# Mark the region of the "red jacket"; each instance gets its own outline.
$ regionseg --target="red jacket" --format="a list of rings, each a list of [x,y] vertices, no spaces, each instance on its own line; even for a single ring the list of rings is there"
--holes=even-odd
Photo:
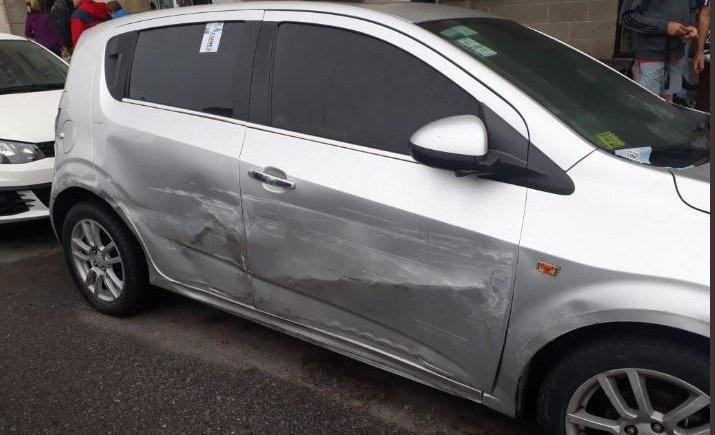
[[[94,0],[81,0],[78,6],[72,14],[70,22],[72,42],[73,46],[76,46],[77,42],[84,31],[101,22],[108,20],[110,17],[106,4],[93,1]]]

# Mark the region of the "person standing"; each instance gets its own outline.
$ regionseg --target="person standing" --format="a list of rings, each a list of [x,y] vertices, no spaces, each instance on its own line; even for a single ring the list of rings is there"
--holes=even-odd
[[[25,36],[35,41],[58,55],[63,56],[67,54],[67,48],[63,42],[59,33],[55,27],[51,17],[44,9],[40,0],[27,0],[27,15],[25,25]]]
[[[709,0],[705,0],[703,6],[698,15],[698,36],[695,53],[693,59],[693,69],[695,73],[699,75],[695,108],[699,110],[710,112],[710,61],[705,61],[705,47],[710,35],[710,7]]]
[[[71,16],[70,22],[72,45],[76,46],[81,34],[86,30],[110,18],[106,3],[100,3],[93,0],[73,0],[75,10]]]
[[[70,29],[70,12],[69,12],[66,0],[55,0],[52,7],[50,14],[51,17],[56,30],[62,40],[64,46],[67,48],[68,52],[71,52],[72,45]]]
[[[708,38],[710,30],[710,4],[709,0],[705,0],[698,14],[698,33],[695,52],[693,60],[693,69],[698,75],[702,72],[705,66],[705,53],[704,55],[705,44]]]
[[[678,67],[678,63],[685,54],[685,41],[692,40],[698,36],[698,30],[693,24],[693,12],[697,10],[702,0],[624,0],[619,15],[619,22],[625,28],[631,31],[631,44],[635,52],[634,77],[640,85],[671,102],[674,94],[679,91],[682,85],[682,69]]]

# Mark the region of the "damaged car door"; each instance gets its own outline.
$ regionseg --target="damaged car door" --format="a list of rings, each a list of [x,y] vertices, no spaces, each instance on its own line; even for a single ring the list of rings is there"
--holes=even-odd
[[[474,177],[455,177],[453,172],[431,168],[415,162],[408,154],[409,137],[424,124],[448,116],[474,114],[485,121],[494,149],[503,140],[526,160],[525,125],[504,102],[490,95],[499,110],[517,120],[515,129],[452,80],[460,79],[464,86],[487,95],[489,91],[444,59],[433,61],[448,70],[449,77],[424,61],[430,50],[381,26],[350,19],[325,16],[331,27],[320,25],[322,19],[295,12],[268,12],[262,33],[258,56],[268,56],[265,62],[257,57],[252,96],[252,115],[260,125],[249,129],[241,157],[242,202],[245,212],[249,270],[255,277],[255,307],[341,340],[343,349],[420,378],[444,379],[474,389],[486,389],[494,378],[505,333],[513,287],[518,243],[527,188]],[[260,82],[262,65],[269,71],[270,81]],[[413,47],[419,56],[406,52]]]
[[[110,92],[116,91],[118,97],[104,99],[93,128],[95,139],[105,144],[103,154],[94,156],[100,182],[107,186],[108,193],[125,205],[159,272],[169,279],[250,304],[251,291],[245,282],[243,223],[238,180],[238,160],[246,129],[239,121],[247,116],[250,71],[259,25],[261,11],[242,11],[221,15],[221,21],[211,21],[206,15],[193,17],[204,21],[177,24],[155,20],[152,27],[120,35],[119,40],[109,41],[107,53],[107,79]],[[126,87],[112,82],[124,72],[126,67]]]

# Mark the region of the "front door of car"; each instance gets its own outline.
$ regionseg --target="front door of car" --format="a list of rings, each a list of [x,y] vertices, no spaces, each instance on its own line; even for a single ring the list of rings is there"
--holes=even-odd
[[[525,126],[518,132],[446,76],[417,57],[378,38],[383,35],[408,44],[407,39],[376,25],[370,35],[336,28],[337,22],[331,18],[331,27],[295,22],[303,16],[296,13],[287,18],[293,23],[265,23],[271,28],[270,82],[254,84],[254,99],[266,98],[265,114],[253,113],[266,127],[249,128],[241,157],[242,202],[246,224],[248,269],[259,280],[255,285],[255,307],[359,345],[387,359],[480,389],[488,387],[495,373],[508,319],[526,191],[524,187],[472,177],[457,178],[452,172],[419,165],[407,153],[408,138],[419,126],[442,117],[470,113],[484,118],[494,145],[510,134],[509,146],[526,152]],[[470,83],[477,93],[478,84],[444,62],[449,74]],[[500,111],[511,110],[493,100]]]
[[[251,304],[251,292],[244,269],[244,235],[238,176],[239,156],[247,128],[240,122],[248,115],[248,96],[252,59],[262,14],[259,10],[189,16],[199,22],[183,22],[176,26],[171,18],[154,23],[157,27],[127,33],[128,41],[108,45],[107,80],[111,89],[125,92],[102,99],[93,128],[96,141],[103,143],[103,153],[94,156],[99,182],[125,209],[147,248],[150,260],[163,277],[196,288]],[[121,64],[131,64],[131,71],[126,71],[129,87],[113,86],[112,80],[122,73]],[[116,63],[118,71],[110,70]],[[121,47],[133,48],[123,52]]]

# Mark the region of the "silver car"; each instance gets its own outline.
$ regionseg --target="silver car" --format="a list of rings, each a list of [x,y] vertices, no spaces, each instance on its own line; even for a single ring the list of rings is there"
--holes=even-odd
[[[709,115],[667,103],[601,63],[556,40],[514,22],[467,9],[421,4],[355,5],[301,2],[249,2],[139,14],[97,26],[83,35],[72,61],[57,120],[56,161],[51,197],[51,217],[77,286],[92,305],[110,315],[129,315],[151,298],[150,283],[509,414],[533,417],[547,434],[709,434]]]

